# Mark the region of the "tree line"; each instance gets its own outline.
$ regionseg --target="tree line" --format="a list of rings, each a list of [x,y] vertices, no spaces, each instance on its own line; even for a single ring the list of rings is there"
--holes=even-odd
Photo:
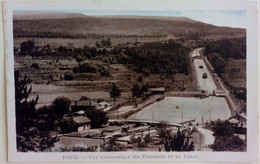
[[[240,59],[246,59],[246,38],[244,37],[240,38],[224,39],[223,39],[212,42],[208,42],[206,43],[205,52],[207,54],[213,53],[217,53],[225,59],[229,58]]]
[[[21,50],[20,55],[31,55],[32,57],[36,57],[40,55],[44,56],[44,54],[49,55],[65,57],[66,56],[70,56],[74,57],[79,64],[79,66],[74,68],[74,73],[81,72],[91,72],[96,73],[97,70],[89,65],[85,65],[81,66],[81,63],[86,60],[90,60],[97,57],[102,57],[102,60],[107,60],[107,62],[115,64],[116,63],[125,64],[138,73],[142,73],[146,75],[153,74],[166,74],[170,75],[178,73],[182,73],[187,74],[189,73],[188,64],[189,66],[189,57],[188,57],[190,50],[180,44],[173,41],[174,40],[169,40],[169,43],[147,43],[141,46],[136,48],[122,47],[115,47],[111,50],[107,50],[104,48],[103,50],[99,50],[95,47],[90,47],[86,45],[82,48],[74,48],[74,51],[69,51],[65,46],[61,46],[54,52],[47,48],[44,52],[34,50],[35,42],[31,40],[29,40],[21,43]],[[111,39],[103,39],[100,44],[106,46],[111,45]],[[104,75],[109,75],[109,73],[101,69],[99,72]]]
[[[238,59],[246,59],[246,38],[244,37],[242,38],[222,39],[220,40],[206,43],[205,51],[205,55],[209,58],[208,59],[215,69],[216,73],[220,76],[222,77],[223,72],[224,73],[226,65],[227,65],[227,59],[231,58]]]
[[[178,73],[182,73],[187,74],[189,73],[188,69],[189,61],[188,55],[190,50],[180,44],[173,41],[168,42],[170,43],[155,43],[157,42],[151,43],[147,43],[139,47],[135,48],[128,48],[123,51],[117,59],[119,63],[130,65],[130,67],[138,73],[142,73],[147,74],[151,73],[154,74],[170,74],[170,75]]]

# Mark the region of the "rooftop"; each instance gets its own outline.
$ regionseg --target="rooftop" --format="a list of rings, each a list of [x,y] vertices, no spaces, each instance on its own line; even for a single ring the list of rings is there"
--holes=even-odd
[[[157,88],[150,88],[149,91],[154,92],[165,92],[165,88],[163,87],[159,87]]]
[[[78,124],[88,123],[92,121],[87,117],[83,116],[75,116],[77,117],[73,117],[73,120]]]

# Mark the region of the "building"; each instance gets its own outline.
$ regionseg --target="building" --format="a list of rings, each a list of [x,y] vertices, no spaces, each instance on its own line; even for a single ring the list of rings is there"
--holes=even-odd
[[[78,131],[87,130],[85,129],[90,129],[90,125],[91,121],[88,117],[81,115],[82,116],[78,116],[72,117],[73,121],[77,124],[78,130]]]
[[[239,121],[237,119],[233,118],[232,118],[228,120],[229,123],[233,125],[238,125],[239,123]]]
[[[239,113],[238,115],[237,113],[237,118],[239,121],[240,122],[246,122],[247,121],[247,117],[245,113]]]
[[[75,104],[73,105],[71,105],[71,112],[76,112],[81,110],[85,111],[91,109],[92,109],[99,105],[96,100],[92,100],[88,99],[88,100],[75,101]]]
[[[150,94],[164,94],[165,92],[165,88],[163,87],[160,87],[156,88],[150,88],[149,90]]]
[[[96,105],[96,109],[99,109],[105,111],[105,112],[111,110],[112,108],[111,104],[108,103],[103,101],[104,102],[100,102],[98,105],[97,107]]]
[[[237,114],[234,118],[229,119],[228,122],[233,126],[234,130],[235,133],[240,134],[246,134],[247,130],[247,124],[246,122],[247,118],[245,114],[246,113],[239,113],[241,114]]]
[[[223,90],[213,90],[213,94],[217,97],[225,97],[226,96],[226,92]]]

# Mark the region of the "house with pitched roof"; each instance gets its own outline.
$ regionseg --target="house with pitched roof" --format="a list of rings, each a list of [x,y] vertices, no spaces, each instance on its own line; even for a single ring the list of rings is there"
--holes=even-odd
[[[73,121],[76,122],[76,123],[78,127],[78,131],[87,130],[85,129],[90,129],[90,124],[91,120],[87,117],[82,115],[80,116],[78,116],[72,117]]]

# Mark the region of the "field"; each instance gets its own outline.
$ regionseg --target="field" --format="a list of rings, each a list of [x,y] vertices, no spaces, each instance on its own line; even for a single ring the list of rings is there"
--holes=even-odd
[[[149,84],[151,86],[164,86],[170,91],[178,91],[180,87],[183,88],[185,87],[188,92],[194,90],[195,85],[190,75],[180,74],[178,73],[171,76],[167,76],[160,74],[152,74],[149,76],[144,76],[126,67],[126,65],[120,64],[109,64],[103,59],[98,58],[84,61],[84,63],[88,63],[94,65],[98,68],[103,67],[110,72],[110,76],[102,76],[98,73],[73,73],[72,69],[80,64],[73,58],[66,59],[58,58],[41,58],[37,59],[30,56],[21,57],[15,56],[15,69],[21,69],[21,77],[25,75],[32,80],[31,87],[32,85],[32,93],[28,99],[34,99],[38,94],[40,98],[36,107],[40,107],[46,105],[50,105],[54,99],[60,96],[68,97],[72,102],[77,101],[83,96],[85,96],[91,99],[99,99],[107,101],[114,105],[113,101],[110,97],[109,92],[113,82],[119,87],[122,92],[120,97],[117,99],[116,104],[121,104],[127,102],[132,96],[131,89],[134,83],[141,85]],[[65,74],[69,72],[73,74],[76,78],[72,81],[64,79]],[[31,67],[35,62],[38,66],[38,68]],[[49,43],[55,42],[56,40],[49,39]],[[142,81],[137,81],[139,77],[142,77]]]
[[[70,44],[71,44],[76,48],[81,48],[86,45],[90,46],[91,47],[95,46],[95,44],[98,40],[100,43],[101,39],[90,39],[92,38],[84,39],[79,39],[61,38],[33,38],[27,37],[25,38],[15,38],[14,41],[14,47],[19,48],[20,48],[21,43],[28,40],[29,39],[35,41],[35,45],[38,46],[43,46],[48,44],[51,45],[51,48],[56,48],[60,46],[67,46]],[[129,37],[127,38],[111,38],[112,45],[115,45],[129,43],[133,43],[135,42],[135,38],[133,37]],[[162,42],[166,40],[168,38],[164,37],[148,37],[146,38],[138,38],[137,42],[147,42],[160,41]]]
[[[227,83],[232,86],[239,87],[245,87],[246,89],[246,59],[229,59],[228,61],[227,59],[227,64],[224,75],[224,78]]]

